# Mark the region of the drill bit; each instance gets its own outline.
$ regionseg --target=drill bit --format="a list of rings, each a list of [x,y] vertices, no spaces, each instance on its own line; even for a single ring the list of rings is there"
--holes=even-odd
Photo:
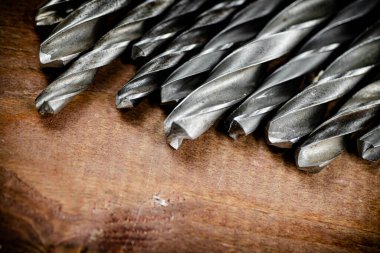
[[[177,36],[181,32],[185,30],[190,20],[194,19],[201,8],[208,0],[181,0],[170,9],[168,14],[162,21],[145,33],[143,37],[137,42],[133,45],[132,52],[132,60],[140,57],[148,57],[152,55],[166,43]]]
[[[284,4],[290,1],[284,0],[275,0],[271,1],[263,0],[257,0],[247,6],[242,10],[236,14],[228,26],[211,40],[203,49],[200,53],[175,70],[169,77],[161,87],[161,102],[166,103],[175,101],[176,102],[190,94],[200,84],[204,81],[211,70],[229,53],[238,46],[254,38],[266,23]]]
[[[269,144],[284,148],[290,148],[303,137],[312,132],[323,120],[327,111],[329,105],[333,105],[332,102],[337,102],[342,98],[349,93],[367,77],[378,63],[380,59],[380,26],[378,22],[373,28],[364,35],[350,49],[335,60],[323,73],[318,79],[319,79],[286,103],[277,113],[277,114],[269,123],[267,130],[267,139]]]
[[[247,0],[225,0],[204,13],[200,14],[195,23],[192,27],[181,34],[171,43],[166,51],[146,63],[137,73],[118,93],[116,97],[116,104],[118,109],[126,108],[130,108],[134,106],[143,98],[160,88],[161,83],[165,80],[169,73],[183,61],[194,54],[208,42],[212,37],[226,22]]]
[[[361,157],[366,160],[371,161],[376,161],[380,159],[380,125],[379,125],[373,129],[363,136],[357,141],[358,150]]]
[[[74,62],[70,68],[44,90],[36,99],[36,107],[41,114],[56,114],[69,102],[77,95],[85,90],[94,79],[97,69],[108,64],[122,54],[126,49],[130,42],[141,37],[146,28],[146,22],[151,21],[155,18],[159,17],[175,0],[146,0],[129,12],[126,17],[115,28],[110,31],[99,40],[92,50],[87,53]]]
[[[331,118],[318,127],[299,148],[296,153],[296,159],[297,165],[301,170],[313,173],[318,172],[333,161],[335,159],[344,151],[347,141],[347,137],[364,129],[370,125],[376,118],[380,116],[380,80],[363,88],[344,104],[342,108]]]
[[[121,9],[127,6],[132,0],[92,0],[82,5],[68,16],[54,29],[52,33],[40,46],[40,61],[42,66],[47,67],[61,67],[66,65],[80,54],[85,51],[91,48],[99,37],[99,26],[102,22],[104,17]]]
[[[307,36],[318,26],[335,12],[338,7],[337,1],[331,0],[298,0],[286,8],[270,21],[259,34],[256,39],[239,48],[226,57],[222,62],[215,67],[207,81],[188,96],[175,108],[165,121],[164,127],[169,143],[173,148],[178,149],[184,139],[194,139],[198,137],[206,131],[223,115],[235,105],[241,101],[254,90],[268,63],[287,55]]]
[[[309,73],[315,72],[325,65],[337,51],[344,47],[364,30],[370,24],[372,15],[378,11],[379,0],[357,0],[346,7],[325,27],[307,42],[297,53],[295,57],[278,69],[264,81],[263,85],[246,100],[226,119],[225,124],[231,137],[236,139],[240,134],[247,135],[255,131],[263,119],[282,104],[296,95],[299,91],[302,77]]]
[[[84,0],[49,0],[45,2],[39,9],[35,18],[36,26],[49,26],[54,25],[59,23],[84,2]]]

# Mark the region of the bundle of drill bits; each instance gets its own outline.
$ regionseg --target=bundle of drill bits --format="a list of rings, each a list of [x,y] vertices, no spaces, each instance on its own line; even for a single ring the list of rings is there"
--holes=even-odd
[[[162,104],[172,103],[175,107],[165,121],[163,128],[169,144],[177,150],[185,139],[195,140],[215,124],[221,123],[232,138],[254,133],[261,125],[266,129],[265,137],[269,145],[285,148],[295,148],[295,160],[299,169],[313,173],[318,172],[330,163],[350,145],[355,145],[359,155],[369,161],[377,161],[380,157],[380,65],[380,23],[376,14],[380,9],[380,1],[374,0],[161,0],[49,0],[43,4],[36,16],[36,25],[53,27],[52,32],[40,46],[40,60],[43,67],[69,67],[36,98],[36,109],[42,114],[56,114],[93,82],[98,69],[108,64],[125,52],[132,52],[131,59],[138,59],[144,63],[133,78],[116,93],[116,105],[118,109],[133,108],[149,95],[159,92]]]

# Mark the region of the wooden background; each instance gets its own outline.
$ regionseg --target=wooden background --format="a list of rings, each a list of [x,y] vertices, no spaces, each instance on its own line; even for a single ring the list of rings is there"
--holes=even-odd
[[[133,66],[119,61],[101,70],[93,87],[78,98],[57,116],[45,118],[39,116],[34,107],[34,98],[58,73],[45,73],[40,70],[37,55],[40,40],[33,27],[34,12],[40,0],[21,1],[0,0],[0,252],[122,252],[126,251],[145,252],[284,252],[380,252],[380,163],[368,163],[348,154],[342,156],[320,174],[310,175],[297,171],[294,166],[291,154],[269,149],[262,139],[251,136],[234,142],[219,131],[210,131],[197,141],[185,143],[181,151],[174,151],[166,145],[162,124],[166,114],[155,102],[146,101],[133,111],[118,112],[114,106],[114,92],[131,77],[135,70]]]

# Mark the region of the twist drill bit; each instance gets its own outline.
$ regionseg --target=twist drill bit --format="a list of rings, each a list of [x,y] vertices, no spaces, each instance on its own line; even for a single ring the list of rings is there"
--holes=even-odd
[[[199,84],[206,79],[210,71],[234,48],[254,38],[269,19],[273,15],[288,1],[282,0],[266,1],[268,0],[258,0],[250,4],[234,16],[232,20],[228,26],[211,40],[202,50],[198,55],[186,62],[172,73],[162,86],[161,91],[161,102],[164,103],[175,101],[177,102],[192,92]]]
[[[164,52],[145,64],[137,73],[118,93],[116,97],[116,104],[118,109],[126,108],[130,108],[134,106],[141,100],[159,88],[161,84],[172,70],[188,57],[190,57],[206,44],[218,30],[224,25],[228,18],[244,4],[247,0],[226,0],[214,6],[215,7],[203,13],[197,18],[196,22],[192,27],[181,34],[169,45],[168,50]]]
[[[329,0],[298,0],[283,10],[265,26],[256,39],[236,50],[224,59],[220,64],[216,66],[211,75],[205,83],[193,92],[178,105],[165,121],[164,128],[169,142],[172,147],[178,149],[184,139],[194,139],[198,137],[206,131],[223,115],[231,108],[242,100],[254,90],[268,63],[289,54],[301,41],[332,14],[333,14],[338,7],[337,1]]]
[[[43,91],[36,99],[36,107],[41,114],[56,114],[69,102],[77,95],[85,90],[94,79],[97,69],[108,64],[122,54],[126,49],[131,41],[141,37],[145,29],[146,22],[158,17],[176,0],[146,0],[128,13],[126,18],[119,23],[115,28],[110,31],[99,40],[92,50],[81,57],[63,74]]]
[[[376,117],[380,116],[380,80],[367,86],[354,95],[337,113],[337,114],[319,126],[301,146],[297,151],[296,158],[297,166],[302,170],[315,173],[319,171],[329,164],[341,154],[345,148],[346,144],[346,137],[363,129],[364,129],[373,122]]]
[[[152,28],[137,42],[133,45],[132,52],[132,58],[135,59],[141,57],[148,57],[152,55],[167,42],[174,38],[181,32],[185,30],[188,25],[189,21],[195,18],[199,10],[208,0],[181,0],[171,8],[167,16],[158,24]]]
[[[371,161],[376,161],[380,159],[380,125],[379,125],[373,129],[363,136],[357,141],[358,150],[361,157],[366,160]]]
[[[303,137],[312,132],[323,120],[329,104],[331,105],[353,90],[363,79],[367,77],[378,63],[380,59],[380,26],[378,22],[373,28],[345,53],[336,59],[325,71],[316,82],[309,86],[303,91],[290,100],[278,111],[276,116],[270,121],[267,130],[267,139],[270,144],[284,148],[290,148]]]
[[[52,33],[40,46],[40,61],[42,66],[47,67],[61,67],[67,64],[83,52],[91,48],[95,43],[99,36],[98,27],[105,16],[109,14],[117,11],[127,6],[132,0],[92,0],[82,5],[67,17],[54,29]]]
[[[247,135],[255,131],[263,119],[282,104],[296,95],[299,91],[302,77],[309,73],[315,72],[325,65],[335,53],[344,47],[364,30],[371,21],[371,15],[378,10],[379,0],[357,0],[346,7],[325,27],[307,42],[290,61],[278,69],[264,81],[263,85],[246,100],[226,119],[225,124],[231,137],[236,139],[240,134]]]
[[[84,2],[84,0],[48,0],[40,7],[35,18],[36,26],[49,26],[54,25],[59,23]]]

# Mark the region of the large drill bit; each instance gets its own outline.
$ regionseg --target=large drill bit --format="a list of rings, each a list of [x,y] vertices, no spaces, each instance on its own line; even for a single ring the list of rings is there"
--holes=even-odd
[[[133,45],[132,52],[132,58],[135,59],[139,57],[149,57],[155,53],[166,43],[176,37],[180,32],[184,31],[190,22],[194,19],[201,8],[208,0],[182,0],[177,3],[170,9],[168,14],[162,21],[145,33],[143,37],[137,42]]]
[[[172,147],[177,148],[181,145],[183,139],[194,139],[198,137],[206,131],[223,115],[231,108],[242,100],[254,90],[266,67],[269,62],[283,57],[287,55],[308,35],[318,26],[335,12],[338,7],[338,1],[330,0],[298,0],[289,6],[268,23],[256,39],[231,53],[215,68],[206,82],[193,92],[178,105],[165,121],[164,126],[168,141]]]
[[[121,9],[127,6],[132,0],[92,0],[82,5],[67,17],[55,28],[50,36],[41,44],[40,51],[40,61],[42,66],[49,67],[61,67],[67,64],[83,52],[93,47],[99,37],[99,25],[101,25],[104,17]]]
[[[207,43],[218,30],[222,28],[228,20],[247,0],[225,0],[199,16],[193,26],[184,32],[171,43],[166,51],[154,58],[143,66],[137,73],[118,93],[116,97],[116,104],[118,109],[126,108],[130,108],[134,106],[143,98],[160,88],[161,84],[165,80],[172,70],[179,66],[184,60],[196,53]]]
[[[35,20],[36,26],[49,26],[54,25],[59,23],[84,2],[84,0],[48,0],[42,4],[37,13]]]
[[[231,137],[236,138],[241,134],[247,135],[255,131],[263,119],[282,104],[293,97],[299,92],[302,79],[305,75],[319,70],[338,52],[363,31],[370,23],[372,19],[370,14],[377,14],[379,2],[378,0],[357,0],[346,7],[325,27],[307,42],[290,61],[278,69],[263,82],[265,83],[246,100],[226,119],[225,124]]]
[[[376,161],[380,159],[380,125],[379,125],[373,129],[366,134],[364,135],[357,141],[358,149],[360,155],[363,159],[371,161]]]
[[[229,53],[236,47],[254,38],[266,23],[285,3],[290,1],[284,0],[275,0],[271,1],[263,0],[257,0],[252,3],[235,15],[230,24],[207,44],[200,53],[182,65],[173,72],[161,87],[161,102],[164,103],[176,101],[177,102],[192,92],[200,84],[204,81],[211,70]]]
[[[332,102],[336,102],[352,91],[358,85],[368,76],[379,62],[380,58],[380,26],[378,22],[376,25],[351,48],[332,63],[318,79],[316,82],[309,86],[303,91],[290,100],[278,111],[276,116],[270,121],[267,130],[267,137],[269,144],[284,148],[289,148],[303,137],[312,132],[322,121],[325,117],[328,107]]]
[[[296,156],[296,162],[299,168],[300,169],[309,172],[318,172],[335,159],[343,152],[346,146],[347,139],[350,135],[368,127],[375,119],[380,116],[380,80],[374,83],[369,85],[358,92],[331,118],[318,127],[301,146],[297,151]]]
[[[126,49],[130,42],[141,37],[146,28],[146,22],[158,17],[176,0],[146,0],[128,13],[126,18],[119,23],[115,28],[110,31],[99,40],[92,50],[81,57],[63,74],[45,89],[36,99],[36,106],[41,114],[54,114],[58,112],[77,95],[85,90],[94,79],[97,69],[108,64],[122,54]]]

